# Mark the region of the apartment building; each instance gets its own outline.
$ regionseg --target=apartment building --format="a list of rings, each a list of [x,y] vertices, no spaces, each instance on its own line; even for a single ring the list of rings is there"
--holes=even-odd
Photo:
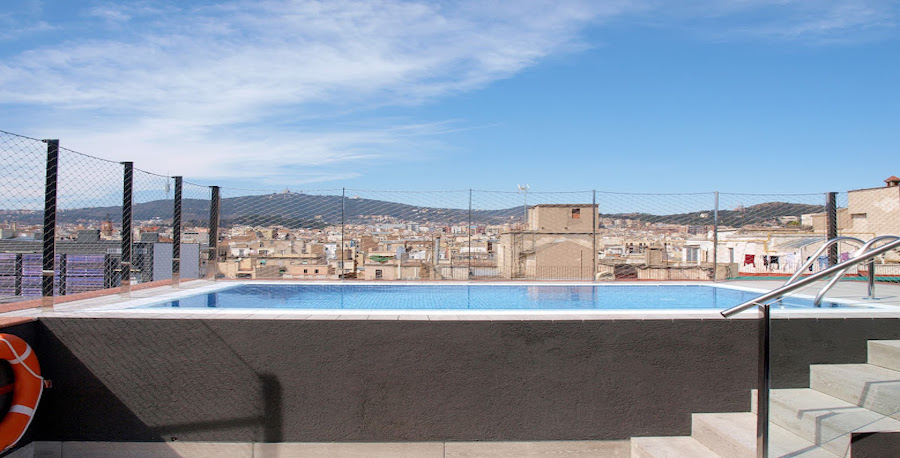
[[[592,279],[596,268],[596,243],[595,239],[598,227],[597,206],[590,204],[540,204],[528,208],[527,213],[528,218],[525,230],[504,232],[500,234],[496,257],[500,278],[555,278]]]

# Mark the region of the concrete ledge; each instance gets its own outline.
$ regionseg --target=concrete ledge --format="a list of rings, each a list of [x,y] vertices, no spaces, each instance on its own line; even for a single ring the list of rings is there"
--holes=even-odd
[[[543,442],[401,442],[339,443],[335,442],[305,443],[240,443],[218,442],[33,442],[9,454],[6,458],[69,458],[73,457],[148,458],[260,458],[317,457],[327,456],[333,458],[405,458],[486,457],[555,457],[564,456],[568,458],[591,457],[630,457],[630,441],[547,441]]]
[[[444,457],[564,457],[568,458],[589,457],[631,457],[630,441],[626,440],[619,441],[556,441],[534,442],[446,442]]]

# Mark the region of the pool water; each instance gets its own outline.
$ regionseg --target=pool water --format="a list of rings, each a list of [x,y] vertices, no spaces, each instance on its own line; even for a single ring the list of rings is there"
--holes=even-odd
[[[187,297],[146,307],[215,308],[234,309],[334,309],[375,310],[652,310],[675,309],[725,309],[762,295],[760,293],[702,285],[663,285],[659,286],[627,285],[618,286],[600,285],[567,286],[559,285],[270,285],[242,284],[211,293]],[[785,297],[779,305],[784,308],[814,308],[812,300]],[[840,304],[823,302],[821,308],[846,307]]]

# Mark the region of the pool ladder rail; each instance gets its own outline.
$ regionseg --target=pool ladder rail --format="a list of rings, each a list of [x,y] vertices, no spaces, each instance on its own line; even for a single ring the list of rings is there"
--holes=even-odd
[[[729,318],[743,311],[756,307],[760,312],[758,392],[757,401],[757,457],[768,458],[769,430],[769,395],[771,383],[770,364],[770,334],[771,326],[770,305],[785,295],[819,280],[835,275],[817,294],[815,304],[819,305],[826,292],[853,266],[869,260],[868,295],[870,299],[874,298],[874,259],[878,256],[900,248],[900,237],[890,235],[873,238],[867,242],[851,237],[838,237],[828,240],[784,285],[758,297],[721,312],[724,317]],[[855,242],[862,245],[849,260],[841,262],[806,277],[801,277],[803,271],[809,267],[822,252],[838,242]],[[872,248],[877,242],[892,240],[877,248]]]

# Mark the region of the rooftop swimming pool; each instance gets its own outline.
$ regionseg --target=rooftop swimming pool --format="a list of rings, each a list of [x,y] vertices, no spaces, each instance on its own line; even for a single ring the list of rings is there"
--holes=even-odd
[[[696,309],[719,310],[728,308],[761,295],[762,293],[731,288],[702,285],[393,285],[377,284],[355,285],[309,285],[237,284],[216,291],[143,306],[142,308],[265,309],[327,310],[331,309],[352,310],[677,310]],[[782,300],[778,307],[789,309],[815,309],[812,300],[789,297]],[[823,301],[821,308],[855,307],[850,305]]]

